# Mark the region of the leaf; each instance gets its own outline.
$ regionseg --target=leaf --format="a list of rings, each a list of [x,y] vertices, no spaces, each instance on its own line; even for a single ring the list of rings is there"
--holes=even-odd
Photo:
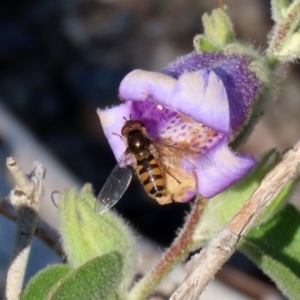
[[[222,52],[222,50],[210,41],[203,35],[198,35],[194,37],[194,39],[193,43],[195,48],[197,52],[204,53],[218,53]]]
[[[290,299],[300,299],[299,289],[300,283],[300,213],[295,207],[288,203],[287,206],[269,221],[252,230],[240,243],[240,250],[246,254],[257,266],[273,280],[281,291]]]
[[[113,300],[117,299],[117,293],[118,287],[121,281],[122,257],[117,251],[94,258],[83,265],[71,272],[60,281],[58,283],[51,291],[46,299],[51,300],[95,300],[101,299],[106,300]]]
[[[67,265],[55,265],[47,268],[38,273],[29,283],[26,288],[20,300],[42,300],[46,298],[50,291],[57,282],[66,275],[74,269]]]
[[[61,223],[61,229],[62,243],[64,251],[67,255],[68,261],[73,267],[78,267],[90,260],[104,254],[116,251],[122,255],[122,259],[123,267],[121,271],[122,277],[122,283],[119,293],[124,295],[132,282],[135,273],[136,259],[135,243],[132,231],[126,223],[116,214],[109,210],[102,214],[96,214],[95,207],[96,200],[94,196],[90,185],[85,185],[80,194],[77,194],[75,189],[68,190],[62,193],[61,198]]]

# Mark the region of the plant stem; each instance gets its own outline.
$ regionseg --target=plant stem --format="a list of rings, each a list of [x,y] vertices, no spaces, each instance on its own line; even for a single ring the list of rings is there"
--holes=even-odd
[[[184,226],[175,240],[169,249],[165,253],[153,270],[140,280],[133,288],[129,293],[128,300],[132,300],[145,299],[154,289],[169,272],[175,267],[177,263],[186,258],[189,253],[193,250],[193,234],[198,223],[201,217],[207,202],[207,199],[198,196],[186,221]]]

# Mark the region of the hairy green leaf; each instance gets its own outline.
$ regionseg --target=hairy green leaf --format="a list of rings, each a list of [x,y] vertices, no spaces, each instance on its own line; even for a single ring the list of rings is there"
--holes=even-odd
[[[20,300],[44,300],[49,293],[52,288],[56,285],[58,281],[74,269],[68,265],[54,265],[45,269],[40,272],[30,281],[25,290]]]
[[[252,230],[240,243],[240,250],[245,253],[248,257],[256,263],[258,267],[272,279],[283,293],[290,299],[300,299],[299,289],[300,283],[300,212],[290,204],[289,204],[269,221]]]
[[[71,272],[61,280],[58,283],[51,291],[46,299],[49,300],[96,300],[100,299],[107,300],[113,300],[117,299],[117,290],[121,280],[122,259],[121,255],[115,252],[113,252],[93,259]]]
[[[80,266],[95,257],[108,253],[116,251],[122,255],[122,260],[123,266],[121,270],[122,278],[122,285],[120,285],[120,295],[125,294],[134,277],[136,264],[135,243],[132,232],[127,224],[118,215],[111,211],[107,211],[102,214],[96,214],[95,207],[95,198],[92,192],[90,185],[86,185],[83,189],[80,194],[76,193],[75,189],[71,189],[64,192],[61,197],[61,231],[63,248],[67,255],[68,260],[71,265],[75,267]]]

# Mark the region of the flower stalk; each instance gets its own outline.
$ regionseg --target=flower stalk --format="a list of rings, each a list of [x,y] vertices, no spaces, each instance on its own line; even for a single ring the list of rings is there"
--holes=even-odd
[[[128,296],[128,300],[132,300],[145,299],[154,289],[169,272],[181,261],[186,258],[188,254],[192,251],[194,247],[194,243],[193,236],[198,223],[205,208],[208,200],[200,196],[199,195],[193,204],[192,209],[186,221],[184,226],[175,240],[168,250],[164,254],[153,270],[146,275],[138,282],[136,284],[130,292]]]

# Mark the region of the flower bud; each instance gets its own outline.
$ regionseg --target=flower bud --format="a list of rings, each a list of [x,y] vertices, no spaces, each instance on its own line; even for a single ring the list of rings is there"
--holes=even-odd
[[[121,255],[123,264],[122,271],[122,284],[120,293],[125,292],[131,283],[134,275],[135,262],[136,258],[135,249],[135,243],[131,231],[121,218],[111,211],[107,211],[105,214],[97,215],[95,211],[95,199],[92,193],[91,186],[87,185],[82,190],[80,194],[76,193],[75,189],[71,189],[64,192],[61,196],[61,232],[63,248],[67,256],[68,261],[72,266],[77,267],[85,263],[93,258],[107,253],[116,252]]]

